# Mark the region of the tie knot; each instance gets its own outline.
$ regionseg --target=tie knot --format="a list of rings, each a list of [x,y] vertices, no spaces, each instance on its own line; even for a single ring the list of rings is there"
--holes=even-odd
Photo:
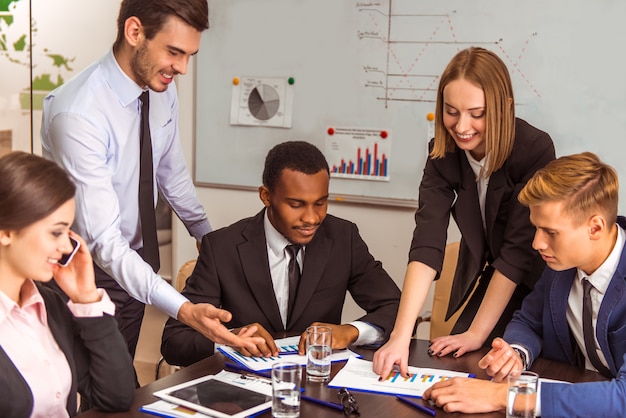
[[[286,251],[288,252],[292,259],[295,259],[298,253],[302,246],[297,244],[290,244],[285,247]]]
[[[593,287],[593,286],[588,279],[586,277],[582,279],[582,281],[583,289],[585,293],[589,293]]]
[[[149,103],[149,90],[145,90],[147,91],[143,91],[141,95],[139,97],[140,101],[145,105],[147,103]]]

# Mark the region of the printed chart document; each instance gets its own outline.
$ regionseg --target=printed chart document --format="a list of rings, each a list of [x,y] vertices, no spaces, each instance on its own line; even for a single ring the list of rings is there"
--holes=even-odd
[[[392,371],[385,380],[381,381],[377,380],[379,376],[372,371],[372,362],[366,360],[355,358],[350,358],[345,365],[328,384],[329,387],[344,387],[355,390],[378,393],[421,397],[425,390],[437,382],[445,380],[452,377],[475,377],[473,374],[436,369],[424,368],[409,366],[408,370],[410,375],[408,378],[403,378],[398,371]]]
[[[217,349],[226,356],[243,366],[253,371],[261,371],[270,370],[272,365],[280,361],[291,361],[302,365],[306,365],[307,361],[306,355],[301,356],[297,354],[297,347],[300,336],[297,336],[274,340],[281,353],[275,357],[257,357],[245,356],[231,347],[220,345]],[[348,349],[342,350],[333,350],[331,357],[331,362],[340,361],[344,361],[350,358],[358,358],[362,356]]]

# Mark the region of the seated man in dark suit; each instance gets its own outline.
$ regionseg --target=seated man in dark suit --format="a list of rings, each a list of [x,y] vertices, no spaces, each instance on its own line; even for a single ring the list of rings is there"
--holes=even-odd
[[[482,412],[504,409],[507,401],[507,383],[501,383],[511,371],[529,367],[538,356],[597,371],[612,381],[574,384],[560,383],[541,383],[534,414],[545,417],[613,417],[626,415],[626,251],[626,218],[617,215],[619,186],[616,172],[590,152],[560,158],[551,162],[533,176],[519,194],[519,201],[530,208],[530,219],[536,228],[533,246],[546,262],[547,266],[541,278],[508,325],[502,339],[496,338],[492,344],[492,350],[480,360],[479,365],[493,377],[492,381],[473,379],[454,379],[436,384],[425,392],[424,398],[434,400],[447,411]]]
[[[264,337],[264,343],[256,345],[256,350],[243,350],[242,354],[260,356],[278,355],[278,350],[270,333],[303,333],[312,323],[327,325],[333,329],[333,348],[344,348],[351,344],[362,345],[378,345],[386,341],[393,326],[401,292],[391,278],[369,252],[354,223],[327,214],[330,174],[326,159],[316,147],[306,142],[290,141],[275,146],[267,155],[259,196],[265,207],[256,216],[241,220],[228,227],[207,234],[203,239],[197,264],[182,293],[193,302],[208,302],[232,312],[232,322],[225,324],[236,333],[245,332],[252,324],[258,327],[256,335]],[[164,329],[161,350],[164,357],[170,364],[189,365],[214,353],[214,343],[193,329],[174,319],[169,319]],[[340,325],[347,290],[358,304],[367,314],[355,322]],[[300,352],[304,353],[304,343],[300,338]]]

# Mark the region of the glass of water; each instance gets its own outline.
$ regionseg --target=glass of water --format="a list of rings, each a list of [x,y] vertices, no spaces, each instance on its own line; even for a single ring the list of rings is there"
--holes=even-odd
[[[275,418],[295,418],[300,416],[300,404],[302,369],[301,365],[293,362],[278,362],[273,365],[271,374],[272,380],[272,416]]]
[[[307,364],[306,369],[307,377],[308,381],[315,382],[325,382],[329,380],[331,367],[332,335],[332,328],[325,326],[312,326],[307,328],[306,341]]]
[[[536,373],[528,371],[512,371],[508,377],[508,392],[506,418],[535,418],[536,395],[539,377]]]

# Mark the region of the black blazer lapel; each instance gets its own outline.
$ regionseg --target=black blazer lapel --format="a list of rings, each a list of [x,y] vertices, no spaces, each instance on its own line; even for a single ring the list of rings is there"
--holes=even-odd
[[[484,231],[481,222],[476,222],[476,219],[482,219],[478,199],[478,195],[474,173],[468,163],[467,158],[463,155],[461,159],[461,169],[462,171],[460,189],[458,192],[459,196],[453,208],[461,233],[469,248],[477,265],[480,264],[485,252],[484,239]]]
[[[497,215],[497,212],[504,195],[507,190],[507,183],[503,168],[492,174],[489,180],[489,184],[486,196],[485,207],[486,238],[491,241],[493,234],[493,230]],[[492,249],[494,245],[493,242],[488,242],[488,244]]]
[[[280,313],[274,292],[271,276],[270,274],[266,240],[263,225],[264,211],[260,211],[246,229],[241,233],[247,241],[238,245],[238,251],[241,265],[251,293],[269,322],[273,326],[275,330],[284,330]]]
[[[19,371],[15,366],[2,347],[0,345],[0,372],[4,377],[0,383],[0,389],[2,392],[3,398],[6,402],[1,401],[3,416],[24,417],[31,415],[34,402],[32,393],[28,385]]]
[[[460,188],[458,192],[459,196],[453,208],[454,214],[462,236],[457,266],[452,286],[447,315],[447,319],[456,312],[466,299],[476,280],[483,266],[485,247],[484,231],[481,222],[476,222],[476,219],[481,219],[480,207],[478,201],[478,196],[474,174],[465,155],[460,155],[461,177]]]

